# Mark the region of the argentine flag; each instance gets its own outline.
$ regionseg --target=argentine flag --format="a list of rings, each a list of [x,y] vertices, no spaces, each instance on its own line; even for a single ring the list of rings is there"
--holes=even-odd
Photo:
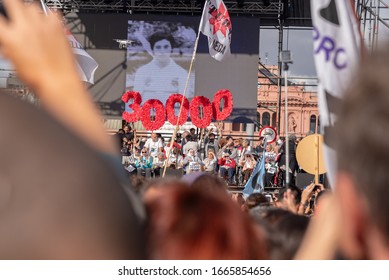
[[[265,164],[265,158],[264,154],[266,150],[267,141],[265,137],[264,143],[264,147],[263,154],[261,159],[256,165],[251,175],[244,188],[243,192],[243,196],[246,200],[252,193],[260,193],[264,190],[264,186]]]

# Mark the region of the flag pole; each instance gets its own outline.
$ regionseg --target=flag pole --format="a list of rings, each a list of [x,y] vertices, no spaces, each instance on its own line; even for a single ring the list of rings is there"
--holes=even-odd
[[[196,39],[193,51],[190,65],[186,81],[182,101],[181,99],[179,114],[178,114],[176,126],[173,132],[170,143],[170,149],[168,150],[167,159],[165,162],[162,177],[163,179],[165,176],[167,167],[173,145],[177,132],[179,128],[179,122],[181,114],[184,101],[184,97],[186,96],[186,93],[189,82],[190,76],[193,66],[194,63],[197,50],[198,42],[201,30],[202,18],[204,17],[201,17],[201,21],[200,22]],[[206,1],[204,5],[203,13],[206,6]]]
[[[316,185],[319,184],[319,180],[320,164],[319,144],[320,141],[319,136],[318,134],[315,134],[315,183]]]
[[[286,169],[286,187],[288,187],[290,183],[289,163],[289,134],[288,129],[289,131],[288,124],[288,93],[287,78],[287,74],[288,70],[287,69],[283,69],[285,70],[284,73],[285,83],[284,87],[285,93],[285,138],[285,147],[286,159],[285,163]]]
[[[44,13],[47,17],[48,14],[48,9],[44,2],[42,1],[44,0],[40,0],[41,5]]]

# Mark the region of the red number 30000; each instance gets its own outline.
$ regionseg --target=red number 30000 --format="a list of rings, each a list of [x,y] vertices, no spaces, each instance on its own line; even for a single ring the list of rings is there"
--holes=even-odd
[[[178,93],[170,95],[166,103],[165,107],[161,101],[154,99],[147,100],[141,107],[142,99],[140,93],[133,91],[129,91],[123,94],[122,99],[123,103],[128,103],[129,108],[134,112],[123,112],[122,117],[128,122],[135,122],[140,119],[143,125],[146,130],[156,130],[163,126],[163,125],[166,120],[176,126],[178,118],[178,125],[184,124],[188,118],[190,112],[191,121],[196,127],[203,128],[207,127],[211,123],[212,118],[217,121],[221,121],[227,119],[233,111],[233,98],[231,92],[225,88],[216,92],[212,104],[207,97],[201,96],[195,96],[191,102],[184,96]],[[176,103],[180,104],[183,103],[180,116],[176,116],[174,108]],[[151,119],[151,111],[155,110],[155,116]],[[224,100],[224,105],[222,109],[220,105],[222,100]],[[132,99],[133,103],[129,103]]]

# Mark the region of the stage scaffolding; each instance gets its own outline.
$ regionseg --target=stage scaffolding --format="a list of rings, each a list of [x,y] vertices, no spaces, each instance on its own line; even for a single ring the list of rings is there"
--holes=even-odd
[[[384,31],[388,31],[389,27],[389,8],[388,1],[380,0],[356,0],[356,11],[357,15],[360,20],[360,24],[361,28],[362,36],[368,49],[372,51],[376,49],[379,43],[379,32],[383,29],[387,29]]]
[[[277,29],[279,34],[278,45],[278,53],[284,50],[284,32],[296,28],[312,28],[309,0],[224,0],[230,15],[247,16],[253,16],[261,18],[261,26],[265,26]],[[62,11],[65,16],[70,13],[105,13],[152,14],[191,15],[200,15],[205,1],[187,0],[120,0],[116,1],[112,0],[43,0],[51,8],[56,8]],[[355,0],[355,11],[360,21],[361,31],[364,42],[370,51],[376,50],[380,40],[384,36],[379,36],[381,31],[388,31],[389,25],[389,6],[386,0]],[[279,87],[277,107],[281,107],[281,87],[282,67],[279,56],[278,61],[278,72],[275,78]],[[277,114],[277,129],[279,132],[280,114]],[[71,16],[67,19],[71,21]]]
[[[95,13],[127,13],[132,14],[136,13],[173,14],[189,14],[193,15],[202,13],[204,1],[188,0],[121,0],[116,1],[106,0],[45,0],[46,4],[50,7],[60,9],[65,13],[72,12]],[[284,1],[278,1],[246,0],[242,1],[226,0],[224,2],[230,14],[235,15],[246,15],[277,19],[279,13],[283,11]]]
[[[141,14],[177,14],[196,15],[201,14],[204,0],[103,0],[44,0],[48,7],[60,9],[65,15],[70,12],[91,13],[118,13]],[[278,26],[281,20],[284,26],[306,26],[310,23],[309,0],[224,0],[230,14],[234,15],[253,16],[258,16],[270,25]],[[386,0],[355,0],[356,13],[361,21],[361,31],[369,38],[368,42],[372,45],[376,43],[378,37],[378,33],[382,26],[389,28],[388,17],[383,10],[388,10],[389,6]],[[304,20],[304,24],[293,21],[294,20]]]

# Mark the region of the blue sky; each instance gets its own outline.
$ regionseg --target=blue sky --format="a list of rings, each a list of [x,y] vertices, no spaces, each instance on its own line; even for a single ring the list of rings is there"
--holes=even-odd
[[[296,76],[315,77],[316,74],[313,57],[313,52],[312,31],[305,29],[296,30],[296,28],[290,29],[284,28],[284,39],[283,48],[291,51],[294,63],[290,67],[289,75]],[[267,28],[261,28],[260,33],[259,52],[263,63],[265,63],[265,58],[267,53],[267,64],[276,65],[278,60],[278,30],[274,28],[270,30],[268,26]],[[389,29],[381,23],[379,23],[378,32],[378,40],[379,44],[389,44]],[[369,47],[369,34],[370,36],[373,30],[374,17],[370,25],[368,20],[366,23],[364,36],[366,46]],[[380,18],[384,20],[389,26],[389,7],[380,9]]]
[[[313,51],[312,30],[290,30],[284,29],[284,41],[283,48],[290,50],[292,54],[293,64],[290,65],[290,74],[294,76],[316,76],[313,57]],[[276,65],[278,60],[278,29],[261,29],[260,34],[260,56],[263,63],[265,63],[267,53],[267,65]]]

